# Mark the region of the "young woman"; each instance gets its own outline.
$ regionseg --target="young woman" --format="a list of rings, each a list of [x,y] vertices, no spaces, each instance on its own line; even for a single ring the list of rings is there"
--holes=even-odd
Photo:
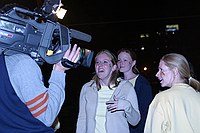
[[[150,105],[146,122],[144,132],[147,133],[200,133],[200,127],[199,125],[200,121],[200,112],[199,114],[200,106],[200,83],[195,79],[191,75],[189,64],[184,56],[176,53],[171,53],[163,56],[160,61],[158,71],[156,75],[160,81],[161,87],[168,87],[170,88],[157,94],[154,99]]]
[[[139,122],[140,118],[140,114],[138,108],[138,103],[136,94],[134,89],[130,82],[125,80],[120,82],[117,80],[118,76],[116,57],[109,50],[103,50],[96,54],[95,61],[95,71],[96,73],[91,81],[83,85],[80,95],[79,107],[79,111],[77,125],[76,133],[129,133],[129,128],[128,123],[135,126]]]
[[[144,131],[144,127],[148,110],[149,104],[151,103],[153,96],[152,92],[152,88],[148,80],[143,76],[140,73],[136,66],[136,56],[135,52],[130,49],[124,48],[120,50],[119,50],[117,54],[118,56],[118,61],[117,63],[119,71],[122,73],[122,79],[129,80],[132,84],[135,89],[137,96],[138,100],[139,110],[141,114],[141,119],[139,123],[135,126],[130,126],[130,132],[133,133],[143,133]]]

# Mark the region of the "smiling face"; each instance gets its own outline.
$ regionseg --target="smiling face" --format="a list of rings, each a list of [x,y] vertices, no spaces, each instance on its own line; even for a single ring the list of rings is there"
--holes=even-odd
[[[159,69],[156,75],[156,76],[160,81],[161,86],[164,87],[171,87],[173,85],[175,78],[175,74],[173,70],[174,69],[171,69],[167,66],[166,66],[164,61],[161,60],[159,64]]]
[[[110,57],[105,53],[100,53],[100,54],[96,56],[95,61],[95,71],[98,77],[102,82],[103,80],[103,83],[107,84],[110,78],[113,71],[115,71],[117,66],[115,65],[113,65],[113,64]]]
[[[136,61],[133,61],[130,55],[131,54],[129,54],[126,52],[121,52],[118,56],[118,60],[117,64],[119,71],[124,73],[127,72],[132,71],[132,67],[135,65]]]

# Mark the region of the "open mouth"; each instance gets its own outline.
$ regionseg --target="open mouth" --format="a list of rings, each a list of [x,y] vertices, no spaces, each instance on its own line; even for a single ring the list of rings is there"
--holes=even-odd
[[[164,79],[158,79],[161,84],[163,80]]]
[[[98,73],[103,73],[105,71],[102,69],[98,69]]]

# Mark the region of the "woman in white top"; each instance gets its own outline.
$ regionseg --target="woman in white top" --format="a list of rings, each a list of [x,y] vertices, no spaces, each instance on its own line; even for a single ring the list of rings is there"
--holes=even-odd
[[[79,111],[77,125],[76,133],[129,133],[129,127],[128,122],[132,125],[136,125],[140,120],[140,114],[138,108],[138,103],[136,94],[134,89],[131,83],[126,80],[122,81],[117,80],[118,76],[117,63],[116,57],[110,51],[106,50],[102,50],[95,56],[95,73],[96,73],[91,81],[83,85],[80,95],[79,106]]]

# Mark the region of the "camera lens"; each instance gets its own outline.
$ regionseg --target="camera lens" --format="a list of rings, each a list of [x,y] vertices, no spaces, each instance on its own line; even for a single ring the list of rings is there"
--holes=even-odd
[[[85,67],[90,67],[94,53],[93,51],[88,49],[82,48],[80,54],[80,65],[84,66]]]

